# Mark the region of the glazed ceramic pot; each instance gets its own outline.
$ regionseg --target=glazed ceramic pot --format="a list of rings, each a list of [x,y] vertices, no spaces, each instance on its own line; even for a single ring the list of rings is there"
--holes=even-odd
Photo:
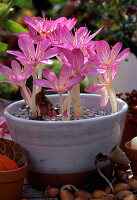
[[[26,162],[23,166],[19,168],[14,170],[4,171],[0,171],[0,200],[20,200],[21,195],[23,187],[24,179],[27,175],[28,168],[28,164]]]
[[[125,122],[126,114],[128,107],[126,103],[120,99],[117,99],[118,107],[118,112],[116,113],[101,117],[89,119],[68,121],[38,121],[21,119],[16,117],[12,115],[16,110],[24,105],[24,101],[20,101],[12,104],[5,109],[5,115],[13,140],[23,146],[25,150],[27,150],[29,158],[29,181],[33,186],[37,187],[41,186],[45,187],[46,185],[55,186],[59,186],[67,183],[76,184],[80,184],[86,176],[90,174],[94,169],[94,157],[100,152],[107,154],[111,151],[114,146],[120,144],[124,126]],[[100,104],[100,95],[86,94],[81,94],[81,103],[82,107],[98,109]],[[58,102],[58,95],[49,95],[48,97],[53,104]],[[111,107],[109,103],[105,109],[106,110],[111,113]]]

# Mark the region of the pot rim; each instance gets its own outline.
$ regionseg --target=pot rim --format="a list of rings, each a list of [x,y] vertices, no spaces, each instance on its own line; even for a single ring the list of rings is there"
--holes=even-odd
[[[16,181],[22,179],[27,176],[28,168],[28,162],[25,162],[23,166],[16,169],[4,171],[0,171],[0,183],[3,182],[7,182]]]
[[[9,113],[9,110],[13,107],[18,104],[19,104],[23,105],[22,104],[26,102],[23,100],[18,101],[11,104],[5,108],[4,112],[4,116],[5,116],[13,120],[15,120],[21,122],[36,124],[36,123],[39,124],[44,124],[42,123],[47,124],[71,124],[75,123],[76,124],[95,121],[100,121],[106,119],[106,120],[110,118],[110,117],[113,118],[117,117],[120,114],[124,114],[122,113],[127,112],[128,108],[128,106],[126,102],[119,98],[117,98],[117,102],[121,103],[123,104],[122,109],[118,111],[115,113],[109,114],[111,115],[102,116],[94,118],[86,119],[75,120],[67,121],[46,121],[32,120],[24,119],[17,117],[16,117]],[[101,95],[95,94],[89,94],[81,93],[80,96],[88,96],[86,95],[93,97],[99,97],[97,98],[101,97]],[[54,95],[49,95],[47,96],[54,97],[58,96],[58,94],[52,94]],[[65,96],[66,96],[66,94],[62,95]]]

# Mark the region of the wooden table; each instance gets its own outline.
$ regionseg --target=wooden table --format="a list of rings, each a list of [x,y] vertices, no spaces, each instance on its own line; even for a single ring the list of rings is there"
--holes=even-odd
[[[23,187],[23,190],[21,198],[21,200],[46,200],[44,193],[44,191],[42,191],[32,188],[30,185],[29,186],[25,180]]]

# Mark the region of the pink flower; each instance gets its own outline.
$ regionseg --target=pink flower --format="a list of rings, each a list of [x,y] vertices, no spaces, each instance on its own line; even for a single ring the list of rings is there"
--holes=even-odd
[[[102,67],[111,67],[115,66],[124,58],[129,54],[130,50],[129,48],[124,49],[121,53],[120,51],[122,47],[122,43],[121,42],[117,42],[112,48],[111,50],[110,47],[108,43],[106,41],[102,40],[100,41],[94,42],[95,47],[94,48],[95,51],[94,52],[89,50],[88,51],[91,57],[93,57],[93,56],[97,58],[100,63],[99,65]]]
[[[15,60],[12,60],[11,64],[11,68],[8,67],[3,65],[0,65],[0,71],[7,80],[5,81],[0,81],[3,82],[7,82],[16,84],[20,86],[21,87],[24,83],[25,85],[26,80],[31,76],[34,70],[30,65],[27,64],[23,67],[25,68],[21,68],[20,64]]]
[[[74,27],[77,21],[77,19],[76,18],[70,19],[65,18],[67,17],[61,17],[56,20],[55,21],[50,18],[50,19],[49,21],[46,17],[46,20],[44,15],[43,18],[39,17],[32,17],[24,16],[24,22],[34,29],[35,30],[43,37],[50,39],[54,36],[52,35],[55,31],[59,23],[60,24],[62,25],[60,26],[66,25],[70,31],[73,27]]]
[[[28,36],[23,36],[19,37],[18,42],[19,48],[20,48],[22,52],[16,51],[7,51],[7,52],[16,56],[17,56],[17,60],[18,60],[23,63],[33,64],[31,65],[36,66],[38,63],[51,64],[53,63],[51,59],[50,61],[50,58],[55,56],[57,55],[59,51],[56,47],[54,48],[50,48],[51,46],[51,44],[49,40],[43,41],[41,41],[36,44],[34,44],[34,41],[30,38],[29,34]],[[36,45],[36,49],[35,51],[35,47]]]
[[[52,91],[62,93],[66,92],[71,89],[74,85],[79,83],[84,80],[85,77],[83,76],[77,77],[73,77],[72,74],[72,69],[67,66],[64,64],[60,70],[59,79],[56,75],[52,70],[46,69],[43,70],[43,76],[48,80],[38,79],[34,80],[33,83],[41,87],[52,88],[47,90],[48,91]]]
[[[84,58],[84,56],[83,52],[79,49],[74,49],[71,51],[67,49],[64,49],[62,50],[65,56],[73,69],[73,70],[75,74],[75,76],[85,76],[89,74],[95,74],[104,73],[105,71],[104,69],[100,68],[97,67],[93,68],[93,65],[95,61],[94,60],[90,60],[85,63]]]
[[[81,48],[82,51],[85,51],[89,46],[93,46],[92,43],[93,42],[90,42],[92,38],[93,38],[101,31],[103,27],[101,27],[98,31],[91,35],[90,36],[90,31],[88,31],[87,27],[81,27],[77,30],[75,32],[74,37],[73,35],[65,24],[64,26],[60,24],[59,24],[57,29],[56,32],[56,36],[55,40],[59,43],[58,44],[57,46],[65,48],[68,48],[72,50],[72,49],[77,48]]]
[[[101,93],[100,106],[101,107],[103,107],[101,108],[105,107],[108,102],[108,92],[107,91],[108,83],[107,82],[105,83],[99,84],[86,87],[84,90],[85,92],[96,93]]]

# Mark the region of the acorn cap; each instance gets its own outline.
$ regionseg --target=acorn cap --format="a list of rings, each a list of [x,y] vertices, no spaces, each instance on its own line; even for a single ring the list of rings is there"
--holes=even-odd
[[[130,161],[127,157],[125,153],[126,152],[124,152],[117,146],[115,146],[110,153],[108,157],[108,161],[109,159],[112,163],[119,164],[130,164]]]

